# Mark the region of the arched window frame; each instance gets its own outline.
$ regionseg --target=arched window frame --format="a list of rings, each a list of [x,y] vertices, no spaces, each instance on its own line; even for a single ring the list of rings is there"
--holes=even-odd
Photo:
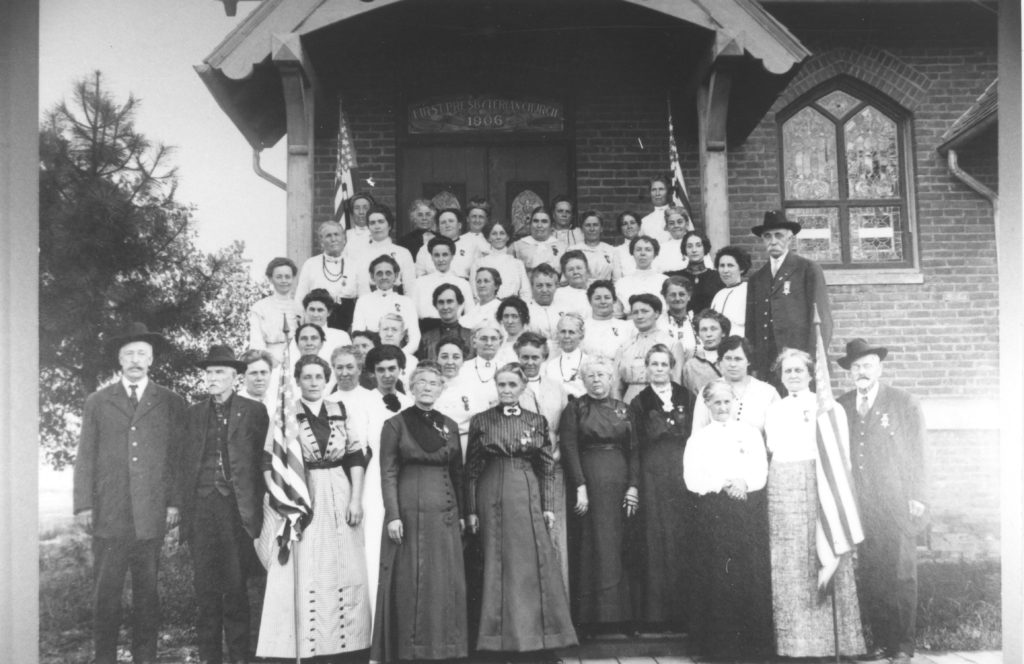
[[[822,262],[828,283],[835,284],[924,283],[919,267],[919,253],[917,245],[917,211],[914,169],[913,119],[910,112],[876,89],[850,76],[838,76],[817,86],[792,102],[776,116],[778,148],[780,198],[785,209],[835,207],[838,211],[842,262]],[[852,199],[847,191],[844,125],[867,105],[874,107],[895,123],[898,143],[900,192],[897,200],[904,220],[902,232],[903,260],[872,263],[854,263],[851,259],[851,249],[849,208],[854,207],[884,205],[885,199]],[[836,161],[839,198],[834,199],[787,199],[786,194],[784,131],[785,123],[807,107],[812,107],[833,124],[836,132]],[[816,102],[837,89],[861,100],[838,119]]]

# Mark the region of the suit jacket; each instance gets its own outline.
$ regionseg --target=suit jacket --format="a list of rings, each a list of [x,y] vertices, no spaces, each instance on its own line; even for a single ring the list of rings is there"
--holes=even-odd
[[[762,266],[749,280],[745,332],[755,351],[754,366],[762,379],[767,375],[780,350],[785,347],[800,349],[815,355],[815,342],[813,320],[815,303],[820,314],[822,335],[826,349],[831,339],[833,326],[824,274],[819,264],[789,251],[776,275],[772,278],[770,262]]]
[[[838,400],[846,412],[850,430],[850,452],[854,480],[859,503],[867,527],[873,522],[898,529],[903,535],[914,536],[924,525],[924,519],[910,517],[908,503],[912,499],[926,504],[926,472],[924,454],[925,426],[920,405],[914,397],[903,390],[880,384],[876,399],[866,417],[862,421],[857,411],[857,390],[844,393]]]
[[[227,444],[232,488],[244,529],[254,539],[259,538],[263,517],[262,502],[265,486],[261,469],[263,451],[269,426],[269,417],[265,405],[235,393],[231,399],[228,415]],[[209,397],[188,407],[184,449],[179,458],[179,475],[183,505],[182,516],[183,537],[189,537],[197,508],[197,486],[213,405]]]
[[[173,460],[178,458],[181,449],[185,403],[181,396],[150,380],[134,412],[121,381],[101,389],[87,397],[74,473],[74,512],[93,510],[93,536],[109,538],[160,539],[165,535],[166,508],[182,506],[175,478]]]

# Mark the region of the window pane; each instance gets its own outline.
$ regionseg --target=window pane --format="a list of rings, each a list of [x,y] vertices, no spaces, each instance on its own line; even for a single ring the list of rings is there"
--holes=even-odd
[[[899,262],[905,260],[902,243],[903,232],[901,208],[896,206],[889,207],[864,207],[850,208],[851,259],[856,263]]]
[[[838,186],[835,125],[819,112],[809,107],[804,109],[785,122],[783,129],[783,140],[785,195],[787,200],[817,200],[838,198]]]
[[[789,219],[800,223],[802,229],[796,237],[797,252],[801,255],[819,262],[832,263],[842,263],[838,208],[790,208],[785,211]]]
[[[860,103],[858,99],[841,90],[836,90],[819,99],[817,103],[821,106],[838,120],[842,120],[853,107]]]
[[[844,126],[849,193],[850,199],[878,199],[899,197],[899,162],[896,124],[878,110],[867,106],[848,121]]]

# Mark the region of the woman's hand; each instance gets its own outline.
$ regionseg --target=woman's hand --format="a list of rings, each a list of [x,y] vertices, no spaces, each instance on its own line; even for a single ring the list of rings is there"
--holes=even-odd
[[[466,525],[465,519],[460,518],[459,520],[459,524],[460,534],[461,535],[465,533]]]
[[[346,512],[346,522],[349,527],[356,527],[361,523],[363,518],[363,508],[361,502],[354,497],[349,502]]]
[[[402,542],[404,531],[402,522],[398,519],[395,519],[387,524],[387,530],[389,538],[396,544],[401,544]]]
[[[586,515],[589,505],[588,495],[586,485],[580,485],[577,490],[576,504],[574,508],[574,513],[580,516]]]
[[[626,492],[624,497],[623,504],[624,510],[625,508],[627,518],[632,516],[637,512],[639,503],[637,487],[629,487]]]
[[[544,522],[548,530],[550,530],[554,527],[556,519],[555,514],[550,511],[544,511],[542,514]]]
[[[479,529],[479,519],[477,515],[472,514],[467,517],[466,521],[468,529],[470,533],[475,535]]]
[[[735,478],[726,481],[725,485],[723,488],[729,497],[738,500],[747,500],[747,484],[743,479]]]

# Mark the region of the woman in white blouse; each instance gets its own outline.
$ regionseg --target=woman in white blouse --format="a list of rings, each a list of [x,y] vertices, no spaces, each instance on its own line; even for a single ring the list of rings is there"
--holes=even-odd
[[[478,269],[474,275],[474,284],[476,299],[476,306],[471,309],[467,308],[467,314],[461,318],[461,326],[471,329],[485,321],[493,322],[497,320],[497,309],[501,302],[497,294],[503,282],[500,274],[495,268],[483,267]]]
[[[696,496],[696,515],[692,533],[693,553],[691,628],[699,654],[723,659],[764,656],[771,645],[771,601],[768,532],[764,514],[767,462],[763,439],[755,428],[732,417],[734,396],[731,386],[723,378],[707,383],[700,394],[706,408],[712,414],[713,422],[689,438],[683,456],[683,476],[688,490]]]
[[[472,270],[472,274],[476,275],[480,268],[488,267],[497,270],[501,278],[501,282],[497,295],[501,299],[515,295],[530,303],[532,296],[529,280],[524,263],[513,255],[508,245],[512,234],[511,230],[505,222],[495,221],[484,228],[483,237],[487,239],[488,247],[480,253],[477,261]]]
[[[586,322],[586,332],[581,347],[587,355],[595,356],[600,355],[616,360],[620,349],[632,336],[635,329],[632,322],[615,317],[617,298],[614,284],[606,279],[593,282],[587,289],[588,299],[591,308],[590,315]]]
[[[455,243],[455,250],[452,257],[449,271],[454,275],[465,279],[469,278],[470,270],[478,258],[479,246],[477,238],[463,234],[465,225],[462,211],[454,208],[440,210],[437,217],[437,223],[438,235],[449,238]],[[416,275],[419,276],[433,272],[437,269],[431,257],[430,251],[425,244],[419,251],[416,257]]]
[[[302,306],[294,300],[291,293],[297,269],[296,265],[291,259],[284,257],[276,257],[268,263],[265,274],[273,289],[270,295],[256,302],[250,309],[249,322],[249,348],[269,350],[279,364],[282,359],[285,346],[288,342],[290,332],[295,328],[302,317]]]
[[[377,257],[388,256],[397,264],[395,288],[401,288],[403,293],[410,294],[414,293],[416,271],[414,258],[408,249],[393,242],[390,235],[394,227],[394,215],[387,206],[375,204],[367,214],[367,225],[370,235],[370,239],[365,249],[356,253],[358,264],[356,271],[359,297],[370,294],[373,281],[370,271],[370,266]]]
[[[631,240],[639,236],[641,225],[639,216],[636,212],[625,211],[618,215],[616,225],[623,238],[623,242],[614,248],[613,257],[613,278],[616,282],[623,277],[632,274],[637,268],[631,252]]]
[[[747,282],[743,279],[751,266],[751,257],[746,251],[739,247],[733,246],[727,246],[717,252],[715,260],[715,266],[724,285],[722,289],[717,292],[712,300],[710,307],[726,316],[732,324],[731,328],[734,334],[745,337],[745,327],[747,292]]]
[[[444,389],[434,405],[435,409],[454,420],[458,425],[463,458],[465,460],[469,424],[472,416],[489,408],[490,404],[484,391],[480,389],[479,383],[460,374],[469,350],[461,338],[455,337],[443,337],[438,343],[436,348],[437,360],[446,381]]]
[[[562,316],[557,325],[557,332],[558,352],[545,363],[543,371],[547,377],[560,383],[569,395],[579,397],[586,393],[581,370],[587,358],[580,346],[585,334],[585,324],[582,316],[574,312],[567,312]]]
[[[616,282],[616,287],[620,302],[624,311],[630,309],[629,300],[631,296],[642,293],[652,293],[662,300],[662,311],[666,306],[660,294],[663,283],[668,277],[664,274],[653,269],[653,264],[660,251],[660,243],[656,239],[646,236],[639,236],[630,241],[630,248],[635,266],[633,273],[623,277]]]
[[[723,378],[728,382],[734,394],[732,419],[746,422],[763,434],[768,410],[779,400],[778,392],[773,386],[749,375],[750,358],[752,354],[751,346],[745,338],[733,334],[719,344],[719,367]],[[694,407],[692,433],[699,431],[712,422],[712,415],[702,399],[698,399]]]

